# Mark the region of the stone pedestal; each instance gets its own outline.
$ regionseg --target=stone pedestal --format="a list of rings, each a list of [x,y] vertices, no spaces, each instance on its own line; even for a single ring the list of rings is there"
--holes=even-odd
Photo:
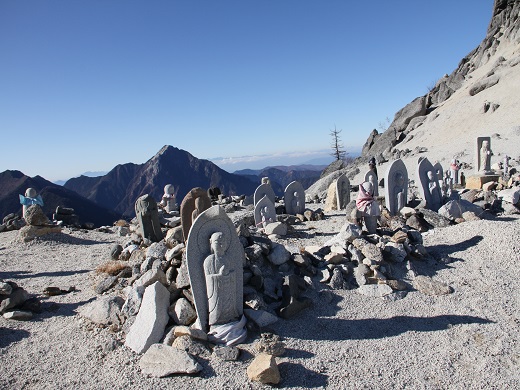
[[[499,175],[478,175],[476,176],[471,176],[467,178],[466,179],[466,189],[475,189],[480,190],[484,184],[488,183],[493,181],[498,182],[499,178]]]

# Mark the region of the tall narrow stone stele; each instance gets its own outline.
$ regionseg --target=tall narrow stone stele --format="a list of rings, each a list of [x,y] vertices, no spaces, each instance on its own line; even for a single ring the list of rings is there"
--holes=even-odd
[[[286,186],[284,193],[284,198],[286,213],[292,215],[303,214],[305,210],[305,191],[302,185],[298,181],[293,181]]]
[[[232,222],[221,207],[217,205],[210,208],[200,214],[191,227],[186,246],[186,258],[192,293],[198,318],[195,326],[208,333],[214,341],[230,345],[238,344],[246,338],[245,321],[243,314],[243,262],[245,257],[244,250]]]
[[[408,182],[408,173],[405,165],[401,159],[397,159],[391,163],[386,172],[385,179],[385,203],[387,208],[391,215],[397,215],[402,208],[406,206],[407,202]]]
[[[347,176],[343,173],[336,181],[335,186],[336,184],[336,188],[337,210],[344,210],[350,202],[351,198],[350,191],[350,182]]]
[[[274,204],[267,195],[264,195],[263,198],[258,201],[255,206],[254,211],[255,224],[257,227],[264,228],[270,223],[276,222],[276,212]]]
[[[262,184],[255,190],[254,197],[254,202],[255,206],[266,194],[270,200],[274,205],[275,203],[275,195],[273,190],[267,177],[262,179]]]
[[[366,172],[364,182],[369,182],[372,184],[373,188],[373,196],[375,197],[379,196],[378,187],[378,179],[377,175],[374,170],[370,170]]]
[[[139,231],[142,237],[150,240],[153,242],[158,242],[162,240],[163,236],[160,225],[158,214],[158,208],[157,203],[151,195],[146,194],[136,199],[135,208],[136,215],[139,225]]]
[[[180,210],[181,218],[181,223],[184,240],[187,240],[191,227],[195,219],[204,211],[211,207],[211,201],[206,191],[200,187],[196,187],[189,191],[184,198],[181,204]]]
[[[424,158],[419,161],[417,168],[417,177],[419,180],[419,191],[426,204],[425,207],[436,212],[442,205],[442,195],[437,178],[434,167],[427,158]]]

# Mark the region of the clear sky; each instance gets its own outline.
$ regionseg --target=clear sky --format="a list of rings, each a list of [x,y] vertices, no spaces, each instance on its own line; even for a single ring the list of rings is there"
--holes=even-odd
[[[477,46],[484,37],[492,12],[493,0],[376,0],[368,1],[334,0],[23,0],[0,0],[0,170],[17,169],[30,176],[40,175],[51,181],[73,177],[87,171],[108,171],[118,164],[145,162],[167,144],[186,150],[198,158],[210,159],[228,171],[245,168],[261,168],[276,161],[286,165],[310,160],[330,152],[330,132],[335,126],[342,130],[341,137],[347,151],[359,150],[371,131],[416,97],[424,95],[437,79],[454,70],[461,59]]]

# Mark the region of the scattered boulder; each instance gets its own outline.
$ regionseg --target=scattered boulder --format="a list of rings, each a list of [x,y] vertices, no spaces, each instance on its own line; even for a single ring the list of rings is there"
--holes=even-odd
[[[192,357],[185,351],[161,344],[151,344],[140,360],[139,365],[143,373],[155,377],[162,377],[174,374],[194,374],[199,372],[202,370],[202,366]]]
[[[84,317],[97,324],[106,326],[112,324],[119,325],[122,323],[121,318],[121,309],[124,301],[121,297],[106,295],[99,297],[95,300],[83,306],[79,310],[79,314]]]
[[[255,381],[260,382],[264,384],[278,384],[281,378],[279,370],[274,356],[262,353],[255,357],[255,358],[247,369],[247,373],[248,377],[251,381]]]

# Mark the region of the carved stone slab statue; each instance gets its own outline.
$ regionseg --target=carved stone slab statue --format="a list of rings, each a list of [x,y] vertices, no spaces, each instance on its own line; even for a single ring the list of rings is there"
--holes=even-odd
[[[436,212],[442,205],[442,195],[437,178],[437,175],[434,168],[428,159],[424,158],[418,163],[417,170],[417,176],[419,180],[419,191],[426,204],[425,207]]]
[[[345,174],[341,174],[336,181],[336,190],[337,206],[338,210],[344,210],[350,202],[351,198],[350,191],[350,182],[348,178]]]
[[[186,241],[193,222],[201,213],[211,207],[211,201],[206,191],[200,187],[196,187],[189,191],[184,198],[181,204],[180,210],[181,218],[181,223],[184,239]]]
[[[266,194],[255,206],[254,212],[255,224],[257,227],[264,228],[270,223],[276,222],[276,212],[274,204]]]
[[[189,232],[186,249],[186,257],[188,272],[196,310],[198,318],[195,326],[207,333],[213,341],[229,345],[234,345],[240,343],[246,338],[245,319],[243,315],[243,262],[245,257],[244,250],[232,222],[221,207],[217,205],[203,211],[193,223]]]
[[[135,205],[135,210],[139,226],[139,231],[142,237],[150,240],[153,242],[157,242],[162,241],[163,237],[158,216],[158,208],[156,202],[151,195],[145,194],[137,199]]]
[[[374,170],[370,170],[366,172],[364,182],[368,182],[372,183],[373,189],[373,196],[375,197],[379,196],[378,189],[378,178],[376,173]]]
[[[491,150],[491,137],[477,137],[476,165],[476,173],[482,175],[495,174],[491,169],[491,157],[493,154]]]
[[[286,186],[284,193],[284,199],[286,211],[287,214],[295,215],[298,214],[303,214],[305,210],[305,191],[302,185],[298,181],[293,181]]]
[[[385,179],[385,205],[391,215],[397,215],[402,208],[406,206],[407,202],[408,182],[408,173],[405,165],[401,159],[397,159],[391,163],[386,172]]]
[[[264,183],[264,179],[267,179],[265,178],[262,179],[263,183],[259,186],[256,188],[254,195],[254,202],[255,206],[266,194],[273,204],[275,204],[275,195],[273,190],[270,184],[268,183]]]

